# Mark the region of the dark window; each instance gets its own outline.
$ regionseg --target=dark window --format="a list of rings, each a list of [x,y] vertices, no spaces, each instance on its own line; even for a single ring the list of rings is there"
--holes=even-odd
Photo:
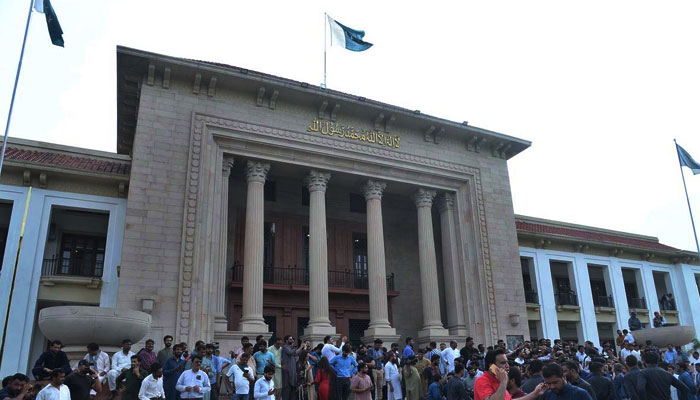
[[[310,204],[310,193],[307,186],[302,186],[301,194],[301,198],[302,206],[309,206]]]
[[[605,282],[600,280],[591,280],[590,282],[591,286],[592,294],[594,297],[607,296],[607,291],[605,286]]]
[[[102,276],[104,263],[105,251],[105,237],[69,234],[64,233],[62,237],[60,260],[56,273],[66,275],[89,276]]]
[[[309,226],[303,226],[302,229],[302,265],[308,273],[309,267],[309,255],[310,241]]]
[[[348,337],[350,342],[353,346],[353,348],[357,348],[361,343],[361,339],[364,335],[364,331],[368,329],[370,321],[365,319],[349,319],[349,330]]]
[[[0,227],[0,272],[2,269],[2,264],[4,259],[4,255],[7,239],[8,231],[8,227]]]
[[[557,276],[556,281],[557,288],[560,293],[567,293],[571,292],[571,289],[570,282],[569,278],[558,277]]]
[[[264,225],[264,268],[272,268],[274,263],[275,234],[275,223],[266,222]]]
[[[298,317],[297,320],[297,338],[296,336],[297,343],[304,334],[304,330],[308,324],[310,318],[306,317]]]
[[[275,202],[276,200],[276,182],[267,180],[264,185],[264,200],[267,201]]]
[[[268,332],[272,332],[273,334],[269,342],[268,341],[268,346],[272,346],[274,343],[276,337],[283,337],[278,335],[276,327],[276,316],[263,316],[264,321],[268,326]]]
[[[352,233],[353,247],[353,271],[355,282],[355,288],[366,288],[368,275],[367,250],[367,236],[363,233]]]
[[[363,195],[351,193],[349,194],[350,208],[350,212],[366,214],[366,201]]]

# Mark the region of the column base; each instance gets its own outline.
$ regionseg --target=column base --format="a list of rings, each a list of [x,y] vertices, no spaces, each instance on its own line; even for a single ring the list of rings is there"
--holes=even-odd
[[[439,343],[444,341],[447,345],[450,340],[453,340],[453,338],[448,330],[444,328],[440,327],[435,327],[431,328],[426,328],[418,332],[418,337],[416,340],[417,345],[420,347],[425,347],[432,341]]]
[[[466,327],[455,327],[453,328],[448,328],[448,329],[450,336],[454,336],[456,341],[457,339],[458,343],[462,343],[459,340],[464,339],[468,336],[468,333]]]
[[[326,326],[312,325],[313,326],[308,326],[304,329],[304,333],[301,338],[303,341],[310,340],[313,346],[323,343],[323,339],[330,334],[334,342],[339,339],[340,335],[336,333],[336,328],[330,325]]]
[[[225,357],[231,352],[241,347],[241,343],[240,341],[243,336],[247,336],[253,344],[257,335],[264,335],[264,339],[269,342],[273,333],[266,330],[262,331],[258,330],[252,331],[228,331],[226,330],[214,332],[214,341],[219,343],[220,356]]]
[[[228,327],[228,321],[225,316],[221,315],[215,315],[214,318],[214,331],[216,332],[227,331]]]
[[[381,339],[384,343],[387,348],[388,348],[390,344],[396,342],[397,344],[401,336],[396,334],[396,330],[391,327],[371,327],[364,331],[364,335],[361,339],[361,342],[367,345],[372,345],[376,339]]]
[[[239,324],[239,331],[250,332],[258,332],[261,334],[264,332],[268,332],[268,327],[266,323],[265,323],[263,319],[255,320],[252,319],[247,321],[241,320]]]

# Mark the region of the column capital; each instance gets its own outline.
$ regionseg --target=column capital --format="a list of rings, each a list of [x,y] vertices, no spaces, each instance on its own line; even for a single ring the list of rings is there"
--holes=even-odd
[[[444,192],[440,197],[438,201],[438,205],[440,212],[450,211],[454,209],[454,194],[448,192]]]
[[[386,187],[386,183],[380,181],[368,180],[363,186],[365,200],[376,199],[382,200],[381,199],[384,191]]]
[[[432,207],[433,201],[436,195],[436,190],[423,188],[419,188],[412,196],[414,201],[417,208],[428,207],[428,208]]]
[[[247,162],[245,171],[247,182],[255,182],[264,183],[266,179],[267,174],[270,168],[270,164],[259,161],[248,160]]]
[[[327,188],[327,184],[331,177],[331,173],[329,172],[317,170],[312,169],[309,174],[305,179],[305,184],[307,185],[309,192],[320,191],[325,192]]]
[[[233,167],[234,163],[234,157],[230,155],[224,153],[222,163],[222,169],[223,175],[226,179],[230,176],[231,168]]]

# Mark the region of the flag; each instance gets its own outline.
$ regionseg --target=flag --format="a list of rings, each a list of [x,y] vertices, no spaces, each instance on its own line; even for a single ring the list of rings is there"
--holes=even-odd
[[[35,0],[34,4],[34,8],[37,12],[45,14],[48,28],[51,40],[53,44],[57,46],[64,47],[64,41],[62,37],[63,33],[60,25],[54,10],[51,5],[50,0]]]
[[[694,175],[700,174],[700,163],[696,162],[685,149],[683,149],[680,145],[676,144],[679,160],[681,167],[684,166],[690,168]]]
[[[348,27],[342,24],[328,16],[328,21],[331,33],[331,44],[335,44],[349,50],[358,52],[366,50],[370,48],[372,44],[362,40],[365,34],[365,31],[356,30]]]

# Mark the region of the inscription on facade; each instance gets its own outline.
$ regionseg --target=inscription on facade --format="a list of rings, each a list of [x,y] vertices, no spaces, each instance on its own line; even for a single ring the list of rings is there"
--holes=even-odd
[[[390,135],[380,131],[360,129],[348,125],[344,125],[330,121],[323,121],[314,119],[307,129],[308,132],[320,133],[323,135],[335,137],[339,139],[347,139],[370,143],[379,146],[398,149],[400,146],[400,137],[396,135]]]

